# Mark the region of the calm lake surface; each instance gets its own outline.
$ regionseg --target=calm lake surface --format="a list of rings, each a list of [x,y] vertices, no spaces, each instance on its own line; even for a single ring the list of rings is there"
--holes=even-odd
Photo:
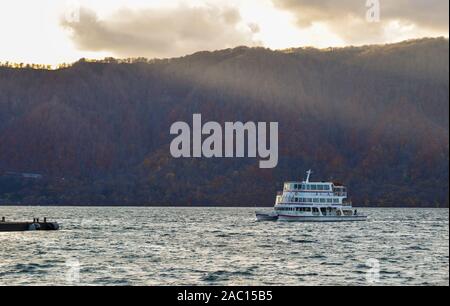
[[[64,229],[57,232],[0,233],[0,285],[365,285],[449,285],[449,209],[358,209],[371,217],[368,222],[340,223],[287,223],[255,222],[254,209],[246,208],[122,208],[48,207],[0,207],[0,217],[4,216],[9,220],[30,220],[34,217],[48,217],[61,223]]]

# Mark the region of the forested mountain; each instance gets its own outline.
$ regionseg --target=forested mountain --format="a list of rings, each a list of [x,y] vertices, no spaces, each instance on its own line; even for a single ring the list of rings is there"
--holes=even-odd
[[[94,62],[83,60],[58,70],[0,67],[0,202],[5,204],[76,205],[233,205],[239,206],[273,205],[275,193],[281,188],[283,181],[301,179],[308,168],[313,168],[315,180],[336,179],[348,185],[355,205],[392,206],[449,206],[449,43],[447,39],[439,38],[409,41],[391,45],[322,49],[305,48],[278,51],[243,47],[213,52],[202,52],[177,59],[120,61],[112,59]],[[279,164],[275,169],[259,169],[256,159],[173,159],[168,148],[173,137],[169,133],[170,125],[176,121],[192,122],[192,113],[201,113],[204,121],[279,121]]]

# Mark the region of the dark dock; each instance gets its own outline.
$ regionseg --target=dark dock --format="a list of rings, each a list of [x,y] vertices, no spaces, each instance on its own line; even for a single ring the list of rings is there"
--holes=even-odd
[[[43,222],[40,221],[39,218],[35,218],[32,222],[7,222],[4,217],[0,221],[0,232],[11,232],[34,231],[50,231],[59,230],[60,226],[57,222],[47,222],[47,220],[45,217]]]

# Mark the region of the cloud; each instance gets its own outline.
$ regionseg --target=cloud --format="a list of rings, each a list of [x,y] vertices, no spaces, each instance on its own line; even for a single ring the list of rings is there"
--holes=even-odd
[[[366,19],[368,8],[365,4],[377,1],[355,0],[283,0],[272,0],[275,6],[293,13],[300,28],[307,28],[316,23],[324,24],[335,34],[348,43],[358,44],[363,43],[382,42],[388,40],[386,36],[392,36],[406,34],[413,35],[419,33],[439,33],[448,36],[449,18],[449,0],[379,0],[380,8],[380,22],[369,23]]]
[[[82,7],[77,21],[62,19],[61,25],[70,30],[72,40],[80,50],[91,51],[106,51],[121,57],[167,57],[180,56],[202,50],[213,50],[245,45],[253,46],[259,44],[253,37],[258,29],[257,25],[244,25],[238,9],[228,7],[190,7],[182,5],[172,8],[153,8],[136,10],[128,9],[120,9],[105,19],[100,19],[94,11]]]

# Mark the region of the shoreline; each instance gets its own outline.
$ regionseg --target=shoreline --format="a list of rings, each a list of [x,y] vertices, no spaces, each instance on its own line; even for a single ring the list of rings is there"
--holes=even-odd
[[[101,207],[110,208],[259,208],[257,209],[266,208],[273,208],[273,206],[259,206],[251,205],[247,206],[229,205],[221,205],[223,206],[215,205],[153,205],[113,205],[109,204],[103,205],[96,204],[92,205],[86,204],[76,204],[72,205],[60,204],[55,205],[47,204],[26,204],[28,205],[20,204],[0,204],[0,208],[3,207],[82,207],[103,208]],[[449,207],[423,206],[418,207],[416,206],[353,206],[353,208],[363,209],[367,208],[372,209],[372,208],[393,209],[407,208],[410,209],[449,209]]]

